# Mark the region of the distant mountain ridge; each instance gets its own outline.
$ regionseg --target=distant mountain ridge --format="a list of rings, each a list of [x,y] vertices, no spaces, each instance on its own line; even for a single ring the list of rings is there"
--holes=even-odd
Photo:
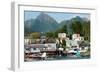
[[[37,17],[36,19],[31,19],[24,22],[24,27],[25,33],[30,32],[51,32],[55,31],[60,28],[64,25],[67,25],[68,32],[72,33],[71,32],[71,31],[70,27],[72,23],[72,21],[78,21],[82,23],[88,19],[86,18],[82,18],[78,16],[75,17],[69,20],[64,20],[59,23],[53,18],[51,17],[47,14],[43,12],[41,12]]]

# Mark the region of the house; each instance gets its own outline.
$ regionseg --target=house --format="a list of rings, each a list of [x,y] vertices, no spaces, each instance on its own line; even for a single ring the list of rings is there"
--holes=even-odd
[[[81,37],[80,34],[73,34],[72,36],[72,40],[77,41],[84,41],[84,37]]]
[[[79,37],[80,39],[80,34],[73,34],[72,36],[72,40],[80,40]]]
[[[58,38],[66,38],[66,33],[58,33]]]
[[[24,44],[28,44],[30,41],[30,39],[26,38],[24,40]]]

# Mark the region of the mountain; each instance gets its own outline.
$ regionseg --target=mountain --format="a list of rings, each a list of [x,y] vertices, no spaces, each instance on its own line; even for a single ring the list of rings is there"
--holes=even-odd
[[[71,27],[70,29],[71,23],[71,21],[69,20],[64,20],[60,22],[60,27],[64,26],[65,24],[67,26],[67,30],[70,35],[71,31]]]
[[[58,28],[58,24],[56,20],[55,20],[51,17],[45,13],[41,12],[43,13],[40,13],[39,17],[38,15],[34,22],[34,25],[32,27],[32,31],[37,32],[49,32],[56,31]]]
[[[72,34],[72,30],[71,26],[73,22],[77,21],[81,23],[83,26],[84,22],[88,21],[90,20],[86,18],[82,18],[78,16],[71,18],[73,19],[68,20],[64,20],[59,23],[53,18],[51,17],[47,14],[43,12],[42,12],[34,19],[26,20],[24,23],[25,33],[34,32],[53,32],[59,29],[60,28],[62,28],[62,26],[66,25],[67,27],[68,34]]]
[[[24,28],[26,33],[32,32],[32,27],[34,24],[35,19],[32,19],[24,21]]]
[[[85,21],[88,22],[90,20],[87,18],[82,18],[84,22]]]
[[[71,26],[73,22],[77,21],[81,23],[83,26],[84,22],[88,19],[86,18],[82,18],[78,16],[74,17],[72,19],[68,20],[64,20],[60,22],[60,27],[64,25],[68,26],[67,27],[68,34],[72,34],[72,30]]]
[[[73,18],[69,21],[73,22],[77,21],[81,23],[82,25],[84,21],[82,20],[84,19],[78,16],[77,16]]]

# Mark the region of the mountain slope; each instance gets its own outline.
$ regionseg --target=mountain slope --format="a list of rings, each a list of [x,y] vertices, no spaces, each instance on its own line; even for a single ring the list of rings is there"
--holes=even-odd
[[[34,25],[32,27],[33,31],[38,32],[48,32],[57,30],[58,26],[58,23],[51,17],[45,13],[42,12],[35,20]]]

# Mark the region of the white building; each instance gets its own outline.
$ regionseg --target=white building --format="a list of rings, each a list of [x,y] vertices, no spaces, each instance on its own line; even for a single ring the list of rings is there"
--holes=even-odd
[[[58,33],[58,38],[66,38],[66,33]]]
[[[24,39],[24,44],[28,44],[30,41],[30,39]]]
[[[81,37],[80,34],[73,34],[72,36],[72,40],[77,41],[84,41],[84,37]]]

